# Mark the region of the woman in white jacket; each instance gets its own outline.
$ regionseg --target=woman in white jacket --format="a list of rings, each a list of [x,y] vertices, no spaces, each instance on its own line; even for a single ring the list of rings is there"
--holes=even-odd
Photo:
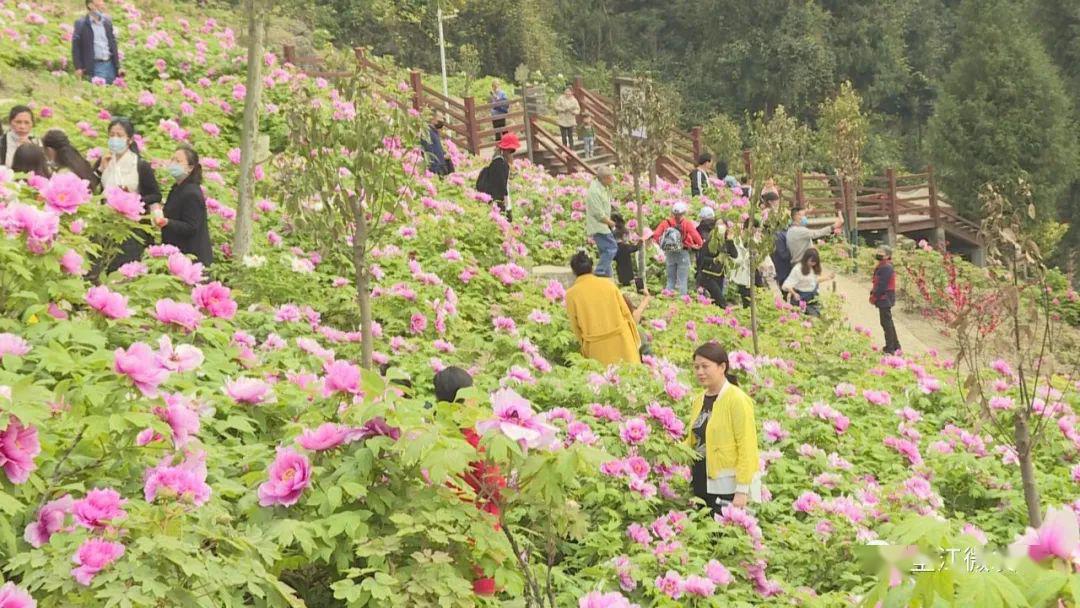
[[[568,86],[562,95],[556,100],[554,108],[556,113],[556,121],[560,129],[562,144],[572,149],[574,146],[574,131],[577,126],[577,120],[578,116],[581,112],[580,105],[575,96],[572,87]]]
[[[806,314],[814,316],[820,316],[820,308],[817,299],[819,288],[819,283],[832,280],[833,275],[829,274],[822,275],[822,270],[818,251],[814,248],[809,248],[804,254],[801,262],[795,265],[782,285],[782,289],[787,295],[789,303],[805,309]]]

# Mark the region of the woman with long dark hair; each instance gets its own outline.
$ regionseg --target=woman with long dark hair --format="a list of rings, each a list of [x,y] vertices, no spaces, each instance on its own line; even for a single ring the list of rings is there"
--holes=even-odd
[[[202,173],[198,153],[188,145],[181,145],[176,149],[166,169],[176,182],[169,193],[161,216],[155,216],[154,222],[161,229],[162,243],[176,246],[183,253],[193,255],[205,266],[210,266],[214,260],[209,230],[206,204],[201,185]]]
[[[90,181],[94,179],[93,168],[80,152],[72,145],[68,137],[61,129],[51,129],[45,133],[41,140],[45,154],[54,167],[54,173],[70,172],[85,180]]]
[[[14,153],[12,163],[10,168],[16,173],[23,173],[36,175],[48,179],[51,175],[48,165],[48,160],[42,147],[34,143],[24,143],[17,148]]]
[[[714,341],[700,345],[694,352],[693,367],[698,384],[704,389],[696,398],[691,413],[687,444],[697,451],[698,457],[692,467],[692,485],[695,496],[702,499],[717,515],[727,503],[739,507],[746,507],[759,467],[757,431],[752,400],[737,385],[731,370],[727,351]]]
[[[832,280],[832,274],[822,275],[822,270],[819,252],[814,248],[809,248],[804,254],[800,263],[796,264],[782,284],[782,290],[787,294],[789,302],[794,305],[803,307],[808,315],[820,316],[820,308],[817,299],[820,282]]]

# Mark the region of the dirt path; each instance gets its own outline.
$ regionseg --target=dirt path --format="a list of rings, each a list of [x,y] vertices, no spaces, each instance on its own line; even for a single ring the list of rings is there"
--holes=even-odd
[[[869,278],[838,274],[836,278],[836,293],[842,297],[844,314],[852,326],[857,325],[871,329],[872,342],[880,348],[884,342],[877,308],[869,303],[868,296],[871,285]],[[894,320],[902,350],[910,354],[921,355],[933,349],[942,355],[954,353],[955,348],[951,339],[945,335],[931,322],[919,315],[906,312],[899,306],[894,309]],[[827,285],[822,287],[830,289]]]

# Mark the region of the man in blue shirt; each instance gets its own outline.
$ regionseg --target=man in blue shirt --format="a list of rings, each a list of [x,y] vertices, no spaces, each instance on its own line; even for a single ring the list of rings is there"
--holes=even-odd
[[[110,85],[120,73],[118,51],[112,22],[104,13],[104,0],[86,0],[85,4],[89,14],[75,21],[72,39],[72,57],[76,75],[87,79],[100,78]]]

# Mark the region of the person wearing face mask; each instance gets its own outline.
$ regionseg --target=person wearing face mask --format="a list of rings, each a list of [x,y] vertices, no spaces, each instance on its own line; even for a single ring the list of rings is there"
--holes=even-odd
[[[804,254],[813,244],[813,240],[825,237],[840,230],[844,223],[842,216],[838,216],[833,224],[817,229],[808,228],[809,221],[807,217],[805,208],[797,207],[791,210],[792,224],[786,233],[786,244],[790,256],[789,263],[793,266],[800,263]],[[777,274],[777,280],[782,284],[783,280]]]
[[[759,461],[757,431],[753,403],[748,395],[736,385],[736,379],[732,373],[727,351],[714,341],[698,346],[693,355],[693,369],[699,385],[704,389],[693,401],[685,443],[696,452],[698,457],[692,466],[692,488],[695,496],[703,500],[717,515],[729,504],[742,508],[751,500],[760,501]]]
[[[115,118],[109,123],[107,149],[94,166],[94,181],[100,192],[105,192],[112,188],[118,188],[125,191],[138,193],[147,211],[161,204],[162,196],[154,170],[149,163],[140,158],[133,140],[135,129],[131,122],[125,118]],[[154,242],[153,227],[148,221],[144,221],[142,229],[122,243],[120,254],[109,263],[108,271],[113,272],[124,264],[140,259],[145,248]]]
[[[72,58],[76,76],[87,79],[100,78],[111,85],[121,72],[117,45],[112,22],[104,13],[105,4],[104,0],[86,0],[87,15],[76,20],[72,34]]]
[[[13,164],[15,152],[20,145],[38,142],[31,132],[34,124],[34,117],[32,109],[25,105],[16,105],[9,110],[8,121],[9,130],[0,139],[0,164],[10,168]]]
[[[161,229],[162,243],[175,246],[183,253],[195,256],[204,266],[209,267],[213,261],[213,253],[209,230],[206,204],[201,185],[202,173],[198,154],[194,149],[186,145],[181,145],[174,153],[166,168],[175,183],[168,195],[162,213],[154,213],[154,223]]]

